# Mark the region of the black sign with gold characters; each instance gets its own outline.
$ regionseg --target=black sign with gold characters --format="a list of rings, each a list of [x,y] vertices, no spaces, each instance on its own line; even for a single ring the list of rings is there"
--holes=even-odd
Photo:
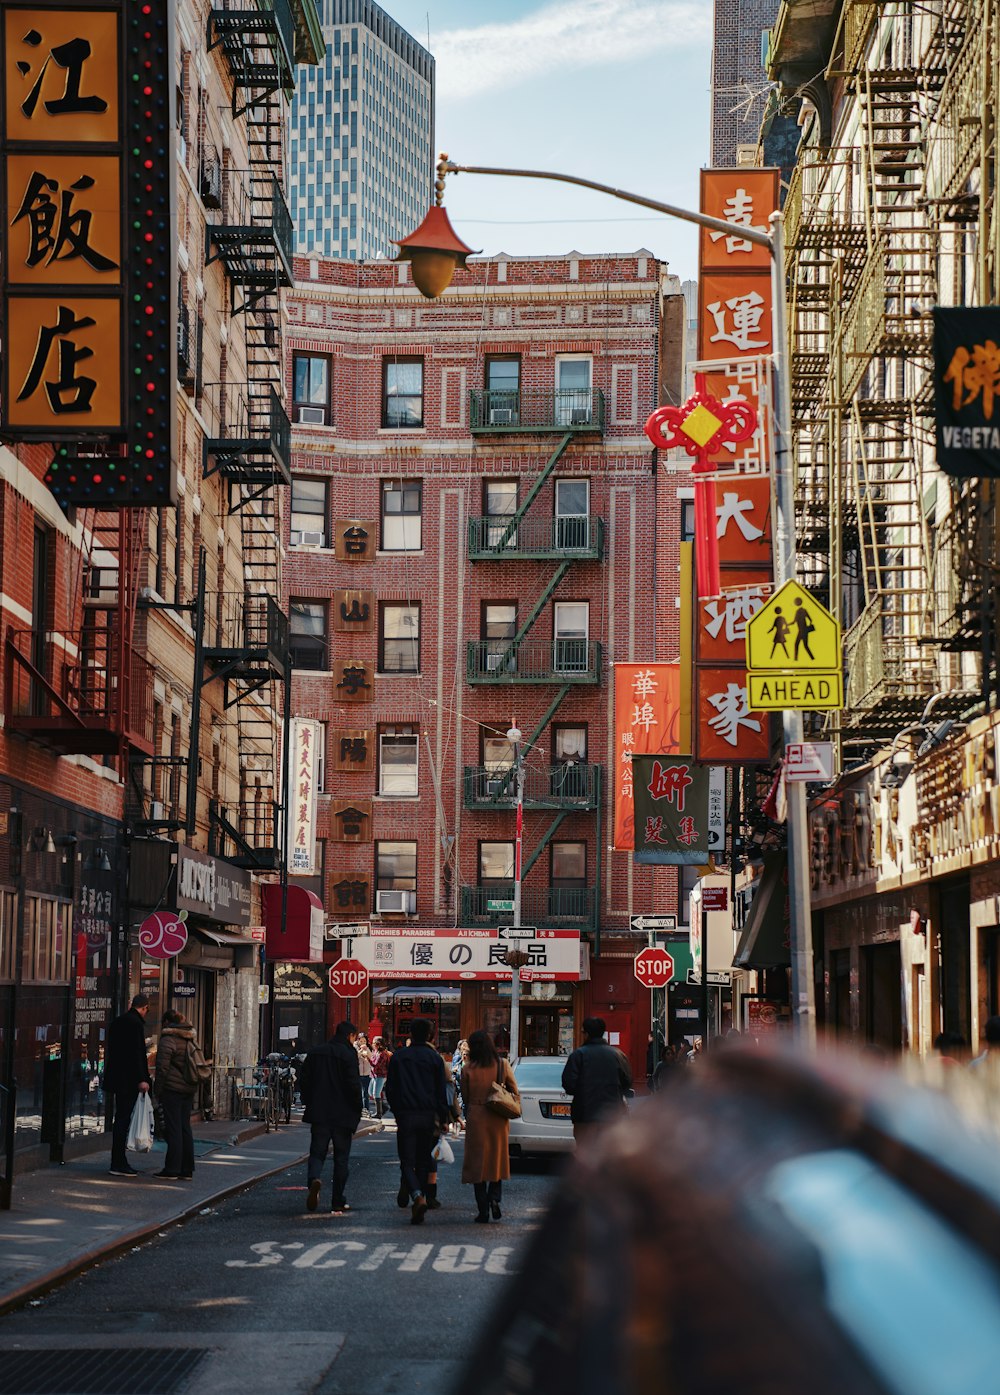
[[[970,478],[1000,478],[1000,307],[936,307],[934,311],[935,406],[938,467],[951,476]]]
[[[44,480],[62,506],[163,506],[175,502],[175,413],[174,198],[172,18],[169,0],[13,4],[0,0],[0,163],[0,252],[2,256],[3,430],[8,440],[52,443],[54,455]]]

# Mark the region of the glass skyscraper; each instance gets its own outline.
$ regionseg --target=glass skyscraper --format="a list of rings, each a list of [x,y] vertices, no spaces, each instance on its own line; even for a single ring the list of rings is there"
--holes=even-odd
[[[435,63],[433,57],[372,0],[320,0],[326,49],[325,64],[298,70],[291,129],[291,205],[297,254],[364,259],[396,254],[391,239],[409,233],[420,223],[433,199],[434,163],[434,93]]]

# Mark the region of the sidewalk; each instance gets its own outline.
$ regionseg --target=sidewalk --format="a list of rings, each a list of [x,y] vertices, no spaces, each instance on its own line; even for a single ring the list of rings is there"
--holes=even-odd
[[[144,1174],[131,1180],[109,1175],[110,1133],[101,1149],[60,1166],[50,1166],[15,1177],[12,1210],[0,1212],[0,1314],[49,1289],[95,1263],[195,1214],[255,1181],[306,1160],[309,1143],[309,1126],[294,1122],[268,1135],[260,1124],[220,1121],[195,1125],[196,1169],[192,1182],[173,1182],[153,1176],[162,1167],[166,1145],[158,1143],[149,1155],[129,1155],[131,1163]],[[381,1126],[364,1120],[356,1136],[380,1130]]]

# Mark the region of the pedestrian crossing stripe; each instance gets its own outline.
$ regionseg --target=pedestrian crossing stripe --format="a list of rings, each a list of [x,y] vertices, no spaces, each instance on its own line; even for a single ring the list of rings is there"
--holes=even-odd
[[[747,669],[754,672],[789,673],[828,673],[842,668],[841,627],[829,611],[799,583],[788,580],[746,624]]]
[[[750,709],[770,711],[795,710],[841,710],[844,704],[842,672],[838,670],[826,673],[762,673],[748,672],[748,701]]]

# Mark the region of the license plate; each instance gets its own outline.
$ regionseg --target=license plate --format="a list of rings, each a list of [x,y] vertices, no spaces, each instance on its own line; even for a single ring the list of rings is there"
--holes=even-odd
[[[563,1103],[556,1103],[551,1105],[551,1115],[555,1117],[570,1117],[571,1109],[570,1105]]]

